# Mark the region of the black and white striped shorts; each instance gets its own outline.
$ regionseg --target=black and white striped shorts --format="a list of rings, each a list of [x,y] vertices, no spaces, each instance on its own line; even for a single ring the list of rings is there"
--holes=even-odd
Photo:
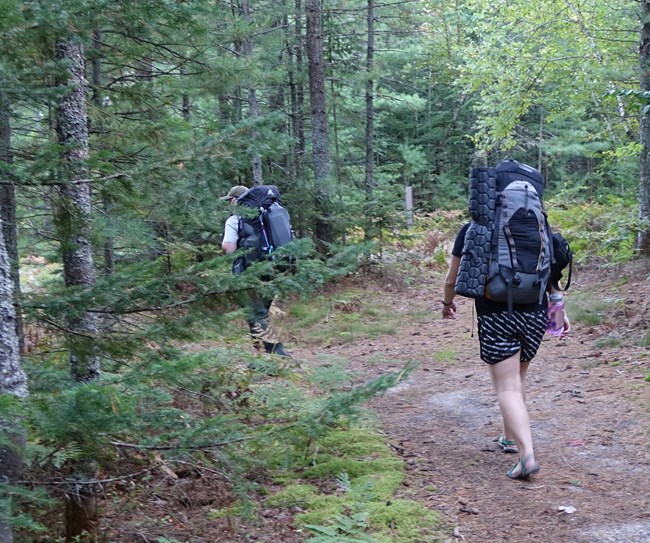
[[[521,351],[520,361],[524,362],[532,360],[540,345],[547,326],[547,313],[544,308],[536,311],[522,312],[515,310],[511,314],[506,311],[478,315],[478,329],[481,359],[488,364],[494,364],[502,361]]]

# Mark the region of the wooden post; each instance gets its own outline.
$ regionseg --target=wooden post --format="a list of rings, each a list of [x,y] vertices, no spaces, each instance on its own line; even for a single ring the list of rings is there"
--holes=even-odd
[[[414,224],[413,207],[413,191],[411,186],[405,186],[405,205],[406,211],[407,225],[410,229]]]

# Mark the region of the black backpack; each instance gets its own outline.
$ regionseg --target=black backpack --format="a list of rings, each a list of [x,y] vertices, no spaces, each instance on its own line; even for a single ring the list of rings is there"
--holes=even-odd
[[[564,290],[568,290],[571,282],[573,254],[569,244],[559,231],[552,234],[553,242],[553,252],[554,260],[551,265],[551,284],[556,291]],[[562,271],[568,266],[569,267],[567,280],[563,289],[560,286],[559,282],[562,278]]]
[[[242,209],[238,212],[239,218],[237,247],[245,249],[245,253],[233,262],[233,273],[239,273],[245,270],[250,264],[266,259],[273,260],[277,268],[281,271],[295,264],[295,258],[292,254],[276,260],[275,249],[287,244],[295,238],[288,211],[281,205],[280,194],[276,186],[272,185],[259,185],[253,187],[237,198],[237,203]]]
[[[510,312],[515,304],[527,304],[541,301],[551,278],[551,268],[555,261],[554,256],[553,239],[542,202],[544,183],[540,171],[510,158],[502,162],[495,168],[473,168],[470,173],[469,207],[472,220],[466,234],[455,290],[457,294],[473,298],[482,297],[499,302],[507,302]]]

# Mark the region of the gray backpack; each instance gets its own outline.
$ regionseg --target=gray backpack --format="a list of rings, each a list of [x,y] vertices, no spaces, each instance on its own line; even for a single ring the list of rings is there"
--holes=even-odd
[[[466,234],[455,290],[457,294],[474,298],[482,297],[499,302],[507,302],[510,312],[515,305],[541,302],[549,281],[553,258],[552,239],[545,211],[542,204],[543,182],[541,175],[537,170],[513,160],[505,160],[495,168],[476,168],[471,171],[469,204],[472,220]]]

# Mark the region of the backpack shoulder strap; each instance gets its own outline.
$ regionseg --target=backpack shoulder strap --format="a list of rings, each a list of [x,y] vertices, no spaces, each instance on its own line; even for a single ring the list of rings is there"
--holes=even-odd
[[[237,245],[239,246],[244,236],[244,232],[243,217],[240,215],[238,215],[237,234]]]

